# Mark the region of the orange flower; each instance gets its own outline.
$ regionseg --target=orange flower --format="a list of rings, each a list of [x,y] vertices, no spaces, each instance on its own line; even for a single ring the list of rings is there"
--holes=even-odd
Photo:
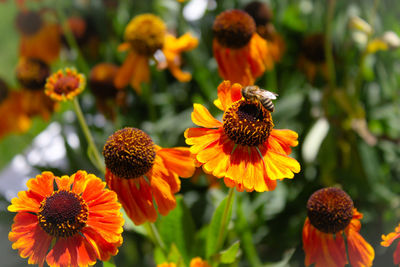
[[[364,216],[354,208],[352,199],[342,190],[338,188],[331,187],[321,189],[315,192],[309,199],[307,203],[308,215],[303,228],[303,248],[305,252],[305,265],[309,266],[315,263],[315,267],[329,266],[336,267],[344,267],[347,263],[354,267],[372,266],[372,262],[374,258],[374,250],[364,239],[359,233],[361,226],[360,219]],[[346,238],[348,257],[347,259],[345,240]]]
[[[65,68],[64,71],[60,70],[49,77],[45,85],[45,93],[51,98],[56,101],[63,101],[72,100],[75,96],[79,94],[85,89],[86,81],[84,76],[76,71],[75,69]]]
[[[24,133],[29,129],[31,124],[31,120],[29,116],[24,112],[24,108],[22,99],[23,95],[19,92],[15,91],[10,91],[7,85],[4,81],[0,79],[0,114],[6,114],[0,117],[0,138],[1,138],[11,133]]]
[[[114,121],[116,116],[115,103],[118,100],[124,100],[124,97],[120,97],[120,95],[124,95],[124,92],[117,89],[114,84],[114,79],[118,71],[118,66],[114,64],[110,63],[103,62],[98,64],[93,67],[90,73],[88,81],[89,87],[96,99],[97,108],[106,116],[110,118]],[[122,101],[118,101],[119,105],[124,105],[124,103],[119,103]]]
[[[161,50],[165,58],[165,62],[159,62],[159,66],[168,67],[175,78],[182,82],[188,82],[191,78],[191,74],[181,71],[180,66],[180,53],[194,49],[198,45],[198,40],[188,33],[176,39],[173,35],[167,33],[166,27],[164,23],[159,17],[152,14],[141,14],[132,19],[125,29],[125,43],[120,45],[119,50],[124,51],[129,50],[128,55],[120,69],[115,80],[115,84],[117,88],[122,88],[129,84],[139,93],[141,93],[141,82],[148,82],[150,78],[149,61],[150,58],[159,61],[155,55],[156,52]]]
[[[325,38],[323,34],[318,33],[307,36],[303,41],[301,47],[301,52],[299,56],[297,65],[300,70],[306,75],[307,79],[310,83],[314,83],[316,79],[320,76],[327,80],[329,77],[328,67],[327,66],[325,56]]]
[[[396,239],[400,238],[400,223],[395,229],[395,231],[390,233],[387,235],[382,235],[382,240],[381,245],[385,247],[389,247]],[[400,266],[400,242],[398,242],[397,245],[396,249],[393,255],[394,264]]]
[[[196,257],[191,260],[189,267],[211,267],[208,263],[207,261],[203,260],[200,257]],[[161,263],[163,264],[158,264],[157,267],[176,267],[178,266],[174,263]]]
[[[59,25],[49,21],[46,21],[43,15],[45,11],[37,12],[35,11],[21,10],[16,17],[16,24],[17,28],[21,34],[20,45],[20,56],[24,57],[40,59],[48,64],[54,61],[58,58],[61,47],[60,29]]]
[[[25,114],[30,117],[40,115],[44,120],[48,120],[53,112],[57,107],[57,103],[45,94],[43,89],[47,78],[50,74],[50,67],[46,63],[41,60],[32,58],[20,58],[16,70],[17,79],[23,87],[19,94],[20,100],[19,100],[22,104],[22,109]]]
[[[273,14],[271,10],[266,3],[261,2],[257,1],[253,1],[246,5],[244,9],[254,20],[256,24],[256,32],[263,38],[267,41],[269,47],[268,52],[275,62],[279,62],[282,56],[285,49],[285,43],[283,39],[276,31],[274,26],[272,22]]]
[[[224,79],[239,83],[245,86],[254,84],[255,79],[263,74],[267,70],[273,69],[274,63],[274,59],[270,53],[270,44],[256,33],[256,25],[252,17],[244,11],[238,10],[229,10],[222,13],[216,17],[213,27],[214,36],[213,45],[213,50],[214,56],[218,64],[219,75]]]
[[[174,194],[180,190],[180,181],[178,176],[183,177],[191,177],[194,172],[194,163],[190,155],[189,149],[181,147],[173,148],[163,148],[154,144],[152,140],[147,134],[140,130],[135,128],[125,128],[116,132],[108,138],[103,150],[103,154],[105,158],[106,172],[106,181],[109,187],[117,193],[118,197],[129,217],[137,225],[141,224],[147,221],[154,222],[157,218],[157,213],[154,202],[157,204],[158,212],[165,217],[176,205],[176,200]]]
[[[190,128],[185,131],[186,143],[192,146],[189,150],[202,165],[204,171],[219,178],[224,177],[225,184],[229,187],[235,187],[240,191],[251,191],[255,190],[259,192],[275,190],[277,180],[294,177],[293,172],[297,173],[301,170],[299,163],[294,159],[288,156],[291,152],[291,146],[298,145],[297,134],[290,130],[281,130],[273,129],[274,126],[270,112],[256,102],[242,98],[241,93],[242,86],[238,84],[231,85],[230,81],[223,81],[218,88],[218,98],[214,103],[218,108],[224,111],[223,122],[216,120],[205,107],[199,104],[194,104],[194,110],[192,114],[192,121],[201,128]]]
[[[105,188],[105,183],[93,174],[88,174],[84,171],[79,171],[71,176],[56,177],[50,172],[45,172],[27,181],[28,191],[19,192],[18,198],[13,198],[8,210],[12,212],[17,212],[9,236],[13,249],[18,249],[21,257],[28,258],[28,263],[43,266],[45,260],[49,266],[83,266],[94,265],[97,259],[107,261],[111,255],[116,255],[119,247],[122,243],[122,228],[124,221],[119,210],[121,206],[117,201],[116,193]]]

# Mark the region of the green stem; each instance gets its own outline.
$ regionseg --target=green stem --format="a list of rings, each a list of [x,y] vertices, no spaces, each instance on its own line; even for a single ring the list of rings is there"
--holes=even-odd
[[[146,222],[144,225],[145,228],[149,236],[155,245],[159,247],[161,249],[165,256],[167,256],[167,252],[166,247],[163,241],[162,240],[160,235],[154,223]]]
[[[90,70],[90,69],[83,56],[81,52],[74,36],[70,28],[67,23],[67,18],[63,10],[63,1],[58,1],[57,5],[56,3],[57,9],[57,13],[60,20],[60,23],[62,26],[63,31],[66,38],[66,40],[71,49],[75,50],[77,54],[77,66],[78,64],[80,70],[86,74],[88,74]]]
[[[218,236],[216,246],[216,250],[214,251],[220,251],[220,250],[222,247],[224,241],[225,235],[225,231],[227,227],[228,219],[229,221],[228,215],[232,205],[234,197],[234,191],[235,189],[233,187],[229,189],[229,191],[228,196],[224,211],[223,212],[221,223]]]
[[[329,84],[331,92],[335,87],[336,89],[336,74],[334,61],[333,57],[332,42],[332,25],[334,14],[336,0],[328,0],[328,7],[326,19],[325,40],[325,48],[324,46],[326,60],[329,73]]]
[[[103,162],[101,155],[96,146],[92,135],[87,124],[79,104],[77,97],[76,96],[73,100],[73,106],[79,122],[83,132],[88,143],[88,151],[89,157],[92,161],[93,163],[98,169],[100,171],[104,174],[105,170]]]
[[[237,229],[238,234],[239,234],[242,245],[241,246],[243,249],[247,259],[249,262],[250,266],[256,267],[260,267],[263,266],[263,265],[259,257],[253,241],[251,229],[249,228],[249,224],[248,224],[243,212],[241,199],[239,198],[238,204],[237,207],[237,214],[238,220],[236,225],[240,225]]]

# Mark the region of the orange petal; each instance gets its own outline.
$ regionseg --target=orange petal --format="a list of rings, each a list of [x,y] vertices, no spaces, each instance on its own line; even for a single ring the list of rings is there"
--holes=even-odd
[[[193,112],[191,114],[191,118],[194,124],[207,128],[218,128],[222,126],[222,123],[213,117],[210,113],[207,108],[200,104],[195,103]]]
[[[350,228],[348,232],[347,239],[347,243],[348,249],[349,259],[351,266],[358,267],[368,266],[372,266],[372,264],[375,254],[374,250],[370,244],[366,242],[364,238],[356,231],[354,229]]]
[[[195,168],[194,162],[191,156],[189,148],[183,147],[177,147],[173,148],[163,148],[156,153],[162,158],[167,169],[177,174],[181,177],[186,177],[184,178],[190,177],[193,175]]]
[[[74,179],[71,179],[69,176],[65,175],[60,178],[58,177],[55,178],[55,181],[59,190],[63,190],[70,191],[72,185],[74,181]]]
[[[149,67],[148,58],[144,56],[138,56],[135,63],[135,68],[132,74],[131,81],[130,83],[137,93],[138,94],[142,93],[141,92],[141,83],[145,82],[148,83],[150,79],[150,71]]]
[[[223,130],[222,129],[214,130],[216,129],[198,128],[190,128],[186,130],[184,134],[186,138],[186,143],[193,146],[189,149],[192,154],[196,154],[203,150],[205,148],[213,144],[214,144],[220,139],[223,134]]]
[[[118,252],[118,248],[122,243],[122,236],[119,237],[121,238],[117,241],[119,242],[111,243],[109,242],[104,239],[95,229],[88,227],[83,229],[82,233],[86,239],[85,242],[87,242],[89,247],[90,246],[93,248],[98,259],[102,261],[107,261],[111,258],[109,257],[116,255]]]
[[[234,102],[235,102],[240,99],[241,99],[241,90],[242,86],[240,84],[236,83],[232,85],[230,81],[223,81],[218,87],[218,99],[214,101],[214,104],[220,109],[224,111]]]
[[[151,188],[149,184],[145,181],[143,177],[132,179],[123,179],[119,178],[111,173],[107,168],[106,170],[106,181],[109,188],[116,192],[117,196],[128,216],[136,225],[140,225],[147,221],[154,222],[157,218],[157,213],[153,204],[153,200],[151,192]]]
[[[155,176],[151,178],[151,186],[153,195],[158,208],[159,213],[165,216],[173,209],[176,207],[176,200],[174,195],[172,194],[171,189],[167,182],[160,178],[160,177]]]
[[[69,266],[74,267],[86,267],[90,265],[94,265],[96,261],[96,253],[94,249],[86,243],[81,235],[77,235],[67,238],[61,238],[57,240],[53,248],[51,249],[46,258],[47,263],[51,266],[61,267],[65,267]]]
[[[13,249],[18,249],[20,256],[23,258],[29,257],[28,264],[37,264],[43,266],[44,261],[49,248],[51,243],[52,237],[43,231],[39,225],[37,216],[30,213],[21,212],[17,214],[14,218],[14,223],[11,228],[8,238],[13,243],[12,246]]]
[[[115,87],[120,89],[126,87],[124,86],[128,85],[134,71],[136,62],[137,54],[133,52],[129,52],[129,53],[123,64],[119,69],[115,77],[114,82]]]
[[[298,134],[295,132],[291,130],[283,129],[272,129],[271,133],[269,138],[273,138],[276,140],[286,153],[288,156],[291,152],[291,147],[297,146],[298,144],[297,137],[298,139]]]

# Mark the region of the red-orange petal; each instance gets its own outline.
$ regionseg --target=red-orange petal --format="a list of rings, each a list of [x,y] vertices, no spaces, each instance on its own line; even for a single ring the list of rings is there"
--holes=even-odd
[[[90,265],[94,265],[96,261],[96,253],[93,247],[89,245],[81,235],[77,235],[65,239],[61,238],[57,240],[53,248],[51,249],[46,258],[47,263],[51,266],[58,267],[86,267]]]
[[[155,176],[151,178],[151,184],[152,192],[160,214],[166,216],[169,212],[170,211],[176,207],[176,201],[175,197],[171,191],[171,189],[168,183],[160,177]]]
[[[347,233],[347,245],[348,249],[349,259],[351,266],[356,267],[371,266],[374,259],[375,254],[374,250],[371,245],[367,242],[365,240],[358,232],[350,227]]]
[[[291,147],[294,147],[298,145],[298,134],[295,132],[291,130],[285,129],[272,129],[271,133],[270,134],[270,138],[274,138],[279,144],[286,153],[288,156],[291,152]]]
[[[30,264],[37,264],[42,267],[49,248],[51,243],[52,237],[43,231],[39,225],[38,222],[37,216],[33,214],[25,212],[21,212],[16,214],[14,218],[14,222],[11,228],[8,238],[13,243],[12,246],[13,249],[18,249],[20,256],[23,258],[29,257],[28,262]]]
[[[122,243],[122,237],[116,242],[111,243],[111,242],[106,241],[97,231],[92,228],[88,227],[83,230],[82,233],[84,236],[86,240],[84,241],[86,242],[91,245],[91,246],[94,250],[97,257],[99,259],[102,261],[107,261],[111,258],[109,257],[116,255],[118,252],[118,248]]]

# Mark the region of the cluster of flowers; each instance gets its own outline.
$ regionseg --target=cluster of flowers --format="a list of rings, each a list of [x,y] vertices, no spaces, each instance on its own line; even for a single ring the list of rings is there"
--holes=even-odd
[[[186,178],[192,177],[196,167],[202,167],[205,173],[223,179],[225,185],[238,191],[261,192],[274,190],[278,181],[292,177],[300,171],[300,164],[290,156],[292,147],[298,146],[297,133],[291,130],[274,128],[271,112],[255,101],[242,96],[242,87],[254,84],[256,79],[280,60],[284,46],[283,40],[275,30],[271,22],[271,12],[263,5],[256,3],[247,6],[245,10],[228,10],[216,17],[213,27],[214,37],[213,50],[223,82],[218,87],[218,99],[213,102],[223,113],[222,121],[216,120],[202,104],[194,104],[192,120],[198,127],[188,129],[183,133],[189,147],[164,148],[154,143],[150,136],[140,129],[129,127],[117,131],[105,141],[103,152],[105,167],[105,182],[94,175],[79,171],[72,175],[59,177],[50,172],[45,172],[27,181],[28,190],[21,192],[12,200],[8,210],[17,213],[9,237],[14,249],[18,249],[21,257],[28,258],[28,263],[43,266],[44,262],[51,266],[91,266],[98,260],[106,261],[118,252],[118,247],[122,245],[123,218],[120,211],[121,205],[130,219],[137,225],[156,221],[159,214],[165,216],[176,207],[175,194],[180,191],[181,182],[179,177]],[[303,246],[306,256],[305,265],[326,266],[371,266],[374,258],[374,250],[360,234],[362,214],[355,209],[352,200],[343,190],[336,188],[325,188],[313,193],[307,204],[308,216],[303,227]],[[180,69],[180,53],[195,48],[199,41],[189,33],[178,38],[168,33],[164,21],[152,14],[141,14],[130,21],[125,30],[125,41],[118,49],[130,51],[121,67],[106,63],[94,67],[90,76],[91,90],[106,88],[100,98],[108,96],[115,97],[116,92],[129,84],[140,94],[142,83],[150,80],[149,59],[155,60],[160,68],[168,67],[171,73],[181,82],[191,80],[191,74],[184,72]],[[61,70],[49,76],[48,64],[58,56],[60,45],[49,32],[59,32],[58,28],[44,22],[40,13],[22,10],[17,21],[22,30],[20,53],[22,57],[17,69],[18,81],[27,88],[33,89],[43,97],[49,97],[52,112],[58,101],[71,100],[84,90],[86,82],[84,76],[73,69]],[[400,225],[395,232],[383,237],[382,245],[388,246],[400,236]],[[195,257],[189,266],[209,266],[207,262]],[[400,246],[395,253],[395,263],[400,265]],[[162,61],[156,55],[160,50],[164,56]],[[173,262],[158,266],[176,266]],[[46,106],[44,100],[38,100],[41,106]],[[44,43],[46,53],[41,53]]]

